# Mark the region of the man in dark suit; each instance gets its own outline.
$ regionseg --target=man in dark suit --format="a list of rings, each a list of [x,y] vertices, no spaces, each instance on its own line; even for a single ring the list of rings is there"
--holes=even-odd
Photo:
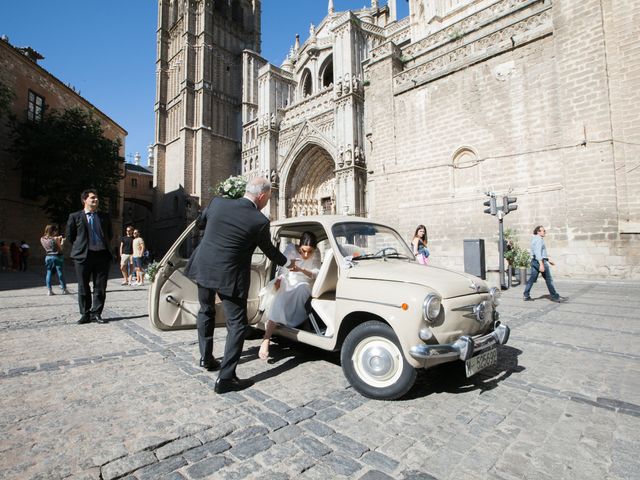
[[[247,300],[250,284],[251,258],[256,247],[260,247],[267,257],[279,265],[289,265],[289,261],[271,242],[269,220],[259,211],[265,207],[271,196],[271,183],[262,177],[249,180],[244,198],[236,199],[214,198],[199,217],[199,227],[205,231],[202,241],[191,257],[186,269],[186,274],[197,283],[200,308],[197,318],[197,324],[200,354],[200,365],[210,371],[221,369],[214,390],[219,393],[243,389],[252,385],[252,379],[240,380],[236,375],[236,367],[242,352],[244,340],[248,329]],[[213,356],[213,337],[215,321],[215,298],[216,292],[221,300],[226,320],[227,336],[222,364],[218,363]]]
[[[78,285],[78,299],[81,316],[77,323],[84,324],[93,321],[100,323],[106,323],[101,316],[106,296],[106,288],[110,266],[112,259],[110,244],[113,234],[111,219],[107,213],[98,211],[99,198],[96,190],[88,189],[81,193],[81,201],[84,208],[69,215],[66,231],[67,240],[72,243],[70,256],[74,260]],[[91,293],[89,281],[93,281],[93,299]]]

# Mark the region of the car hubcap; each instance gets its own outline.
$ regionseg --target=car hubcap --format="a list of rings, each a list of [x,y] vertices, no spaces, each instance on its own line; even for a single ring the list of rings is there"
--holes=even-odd
[[[380,388],[386,387],[394,384],[402,373],[403,365],[401,354],[396,345],[388,339],[381,337],[370,337],[360,342],[355,349],[352,359],[356,372],[361,379],[368,384]]]

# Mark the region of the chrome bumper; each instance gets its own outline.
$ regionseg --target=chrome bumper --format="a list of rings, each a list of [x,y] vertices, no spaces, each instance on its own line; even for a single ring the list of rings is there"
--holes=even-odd
[[[491,333],[481,336],[473,338],[469,336],[462,336],[452,344],[440,344],[430,345],[422,344],[411,347],[410,351],[410,355],[414,358],[422,360],[429,359],[448,359],[453,360],[458,359],[464,361],[470,359],[474,354],[498,344],[502,345],[507,343],[509,338],[510,330],[508,326],[500,324]]]

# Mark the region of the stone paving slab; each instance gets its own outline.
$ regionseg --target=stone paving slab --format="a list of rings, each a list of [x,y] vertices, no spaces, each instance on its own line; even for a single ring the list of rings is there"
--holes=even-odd
[[[220,396],[213,392],[215,376],[196,367],[198,356],[195,331],[160,332],[151,328],[146,317],[146,290],[121,287],[116,276],[110,281],[104,318],[112,320],[106,325],[77,325],[75,296],[46,296],[39,274],[2,273],[0,279],[0,478],[155,479],[240,478],[471,479],[625,479],[640,478],[640,357],[634,349],[640,327],[640,283],[558,282],[559,291],[572,298],[567,304],[555,304],[542,297],[544,286],[536,285],[533,302],[523,302],[521,287],[505,291],[501,317],[513,327],[511,342],[499,350],[499,364],[467,380],[461,365],[445,365],[419,373],[417,384],[404,399],[394,402],[373,401],[360,396],[345,382],[337,355],[283,341],[273,347],[274,359],[268,363],[257,360],[258,340],[247,340],[238,373],[257,382],[247,391]],[[214,354],[221,357],[224,345],[225,329],[215,332]]]

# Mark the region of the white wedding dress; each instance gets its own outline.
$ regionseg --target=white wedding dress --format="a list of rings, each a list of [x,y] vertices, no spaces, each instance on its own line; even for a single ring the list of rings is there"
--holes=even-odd
[[[303,260],[294,244],[288,243],[283,253],[288,259],[296,259],[296,266],[312,273],[311,278],[299,271],[293,272],[286,268],[279,266],[276,277],[281,279],[280,287],[277,291],[273,286],[272,291],[265,294],[274,296],[268,300],[264,318],[268,319],[280,324],[295,328],[299,327],[306,319],[308,315],[305,309],[305,304],[311,295],[311,289],[321,264],[319,251],[316,249],[313,255],[308,260]]]

